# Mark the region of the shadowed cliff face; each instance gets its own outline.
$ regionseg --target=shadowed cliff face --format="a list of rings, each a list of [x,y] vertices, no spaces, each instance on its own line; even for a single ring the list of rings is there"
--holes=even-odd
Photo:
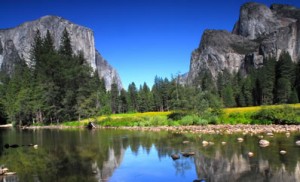
[[[226,69],[232,73],[240,70],[245,73],[247,69],[245,62],[245,60],[250,61],[252,65],[257,68],[261,66],[263,58],[272,57],[278,58],[283,51],[287,51],[291,56],[293,61],[296,62],[300,57],[300,9],[292,6],[280,5],[273,5],[269,8],[263,4],[253,3],[246,3],[241,7],[239,19],[233,29],[232,33],[221,30],[206,30],[203,35],[199,46],[200,47],[193,51],[190,64],[190,70],[187,79],[187,83],[192,83],[195,78],[204,70],[209,70],[212,74],[213,78],[216,78],[218,74]]]
[[[96,59],[96,52],[94,40],[94,35],[92,30],[82,26],[73,23],[60,17],[54,16],[44,16],[37,20],[24,23],[14,28],[0,30],[0,63],[1,69],[5,68],[10,67],[16,63],[16,58],[23,59],[28,64],[30,64],[30,52],[34,37],[37,30],[39,30],[42,36],[46,35],[47,30],[49,30],[53,38],[55,48],[59,48],[61,36],[64,29],[66,28],[70,35],[72,48],[75,54],[79,53],[81,50],[84,54],[84,57],[93,69],[94,70],[98,69],[105,70],[100,66],[104,65],[100,62],[99,64],[96,60],[101,61],[101,59]],[[107,83],[111,83],[114,79],[121,89],[122,88],[122,84],[117,72],[110,66],[104,69],[111,69],[105,72],[114,72],[114,75],[102,75]],[[14,48],[6,48],[7,44],[12,44]],[[107,89],[110,89],[110,85],[107,84]],[[9,73],[7,70],[3,70]]]

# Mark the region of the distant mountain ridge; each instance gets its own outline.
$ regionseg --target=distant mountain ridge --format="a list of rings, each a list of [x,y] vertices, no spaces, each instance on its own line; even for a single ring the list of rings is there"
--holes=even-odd
[[[291,56],[294,62],[299,61],[300,57],[300,9],[294,6],[273,4],[270,8],[262,4],[256,3],[246,3],[241,7],[239,19],[235,25],[231,33],[224,30],[205,30],[198,48],[193,51],[190,62],[190,68],[185,83],[191,84],[201,72],[208,70],[215,80],[219,73],[222,73],[225,69],[232,73],[240,71],[247,75],[247,67],[250,65],[256,68],[260,67],[263,63],[264,58],[272,57],[279,58],[280,54],[284,51],[288,52]]]
[[[79,53],[79,50],[83,52],[85,58],[93,70],[97,70],[100,77],[105,79],[106,84],[106,88],[110,91],[110,87],[113,82],[117,83],[119,89],[123,88],[121,80],[118,73],[101,55],[95,48],[94,35],[93,31],[90,29],[73,23],[61,17],[47,15],[33,21],[26,22],[14,28],[0,29],[0,69],[5,71],[9,74],[11,70],[12,66],[22,59],[28,64],[30,64],[30,53],[35,33],[38,29],[40,31],[42,36],[46,35],[48,29],[52,35],[54,42],[55,48],[58,48],[60,44],[60,41],[63,30],[66,28],[70,35],[72,48],[75,54]]]

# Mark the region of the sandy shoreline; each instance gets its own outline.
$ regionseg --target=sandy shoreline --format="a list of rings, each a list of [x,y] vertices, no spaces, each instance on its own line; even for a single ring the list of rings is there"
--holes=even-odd
[[[152,131],[169,131],[179,133],[193,133],[214,134],[224,134],[245,133],[243,134],[251,133],[249,134],[268,133],[270,132],[275,133],[298,132],[300,132],[300,125],[245,125],[239,124],[237,125],[217,125],[195,126],[170,126],[136,127],[105,127],[97,126],[96,129],[124,129],[129,130]],[[51,125],[49,126],[34,126],[24,127],[21,129],[60,129],[79,128],[83,129],[85,127],[81,126],[77,126],[73,127],[74,126]]]

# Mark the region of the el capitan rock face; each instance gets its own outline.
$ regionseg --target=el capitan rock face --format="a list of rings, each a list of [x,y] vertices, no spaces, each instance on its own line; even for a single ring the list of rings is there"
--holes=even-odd
[[[278,58],[283,51],[288,51],[294,62],[298,61],[300,58],[300,9],[292,6],[284,5],[272,5],[270,8],[262,4],[256,3],[245,3],[240,10],[240,16],[231,33],[223,30],[206,30],[202,36],[201,42],[198,48],[194,50],[191,57],[190,68],[187,79],[187,83],[191,84],[196,77],[204,70],[209,70],[214,78],[226,69],[232,73],[239,71],[246,73],[247,67],[249,64],[257,68],[261,66],[263,62],[263,58],[272,57]]]
[[[56,16],[45,16],[34,21],[26,22],[14,28],[0,30],[0,64],[1,70],[3,70],[9,74],[12,68],[15,63],[22,59],[28,64],[30,64],[30,52],[34,37],[37,30],[39,30],[42,36],[46,35],[47,30],[49,30],[53,38],[55,48],[59,48],[61,36],[64,29],[66,28],[70,35],[72,48],[75,54],[79,53],[79,51],[82,51],[86,60],[94,70],[102,70],[101,73],[107,73],[111,72],[115,74],[106,75],[104,74],[98,74],[105,79],[106,83],[106,88],[110,90],[110,85],[107,84],[111,82],[112,84],[113,80],[117,83],[119,88],[122,88],[122,84],[117,72],[109,65],[104,68],[101,66],[109,64],[107,62],[104,64],[104,60],[95,48],[94,35],[92,30],[82,26],[73,23],[60,17]],[[103,59],[96,59],[100,56]]]

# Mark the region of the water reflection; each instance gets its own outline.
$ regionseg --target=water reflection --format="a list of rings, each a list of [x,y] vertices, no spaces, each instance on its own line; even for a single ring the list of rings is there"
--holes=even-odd
[[[288,137],[280,134],[267,138],[271,143],[270,147],[262,148],[258,146],[259,137],[255,136],[231,135],[205,135],[201,136],[188,134],[184,135],[166,132],[152,132],[117,130],[108,130],[110,129],[92,131],[82,130],[27,130],[1,129],[0,134],[0,143],[2,147],[6,143],[24,145],[31,143],[40,145],[36,151],[33,147],[24,147],[4,149],[0,146],[0,165],[5,165],[12,171],[17,172],[17,176],[0,176],[0,182],[9,181],[122,181],[192,181],[198,179],[210,181],[300,181],[300,147],[295,146],[295,141],[300,138],[298,134],[292,134]],[[195,152],[195,156],[183,157],[180,152]],[[173,161],[170,155],[175,153],[180,155],[180,159]],[[202,140],[211,141],[214,145],[202,146]],[[280,155],[279,150],[287,150],[287,155]],[[244,137],[244,142],[237,142],[237,137]],[[249,151],[254,153],[253,158],[247,155]],[[222,140],[227,145],[221,145]]]

